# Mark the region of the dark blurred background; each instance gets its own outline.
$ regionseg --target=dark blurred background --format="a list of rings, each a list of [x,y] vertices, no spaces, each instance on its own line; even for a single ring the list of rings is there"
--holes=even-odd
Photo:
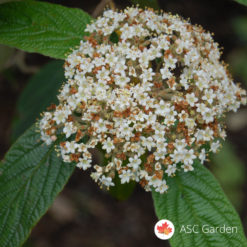
[[[26,247],[52,247],[56,246],[63,247],[109,247],[168,246],[167,242],[158,240],[153,233],[153,227],[157,220],[153,208],[151,195],[137,186],[130,198],[124,201],[119,201],[111,197],[108,193],[101,190],[91,179],[88,173],[76,170],[63,190],[47,213],[34,228],[30,237],[25,244]],[[230,64],[230,69],[236,81],[241,83],[246,90],[247,84],[247,7],[230,0],[216,0],[212,1],[206,0],[160,0],[159,4],[164,11],[178,14],[190,19],[193,24],[199,24],[215,34],[214,38],[223,48],[223,59]],[[0,158],[2,158],[12,143],[28,125],[29,121],[17,106],[28,85],[32,82],[34,74],[42,69],[45,64],[49,63],[52,59],[36,54],[30,54],[8,47],[0,46]],[[211,157],[212,161],[207,165],[219,180],[225,192],[239,213],[247,233],[247,122],[247,107],[243,107],[235,114],[230,113],[227,118],[228,134],[228,140],[219,154]],[[92,15],[97,13],[96,9],[100,2],[99,0],[82,1],[70,0],[48,1],[66,6],[80,8]],[[115,5],[120,9],[131,5],[130,1],[114,0]],[[17,128],[20,121],[24,122],[25,127]],[[0,4],[7,1],[0,0]]]

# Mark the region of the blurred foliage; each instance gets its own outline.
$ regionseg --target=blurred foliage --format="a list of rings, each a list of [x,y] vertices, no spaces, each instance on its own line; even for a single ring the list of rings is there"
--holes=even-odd
[[[157,0],[131,0],[132,3],[136,5],[137,3],[141,8],[150,7],[157,10],[158,8],[159,10],[159,5]]]
[[[32,77],[23,91],[17,103],[17,112],[18,116],[13,126],[12,137],[14,140],[24,132],[28,128],[33,124],[40,115],[40,113],[46,109],[51,103],[58,103],[57,97],[58,91],[64,81],[63,61],[56,60],[46,64],[39,72]]]
[[[245,181],[246,177],[245,172],[245,168],[243,162],[239,159],[237,154],[236,154],[232,145],[230,142],[225,142],[222,149],[219,154],[212,155],[212,160],[213,164],[212,168],[213,172],[218,179],[222,186],[225,192],[228,196],[234,205],[238,210],[241,210],[243,195],[242,187]],[[233,31],[237,37],[236,42],[240,48],[234,49],[231,52],[228,56],[228,61],[230,65],[230,69],[232,73],[235,80],[241,80],[247,87],[247,16],[238,16],[231,20]],[[237,2],[247,5],[247,0],[240,0]],[[247,121],[247,119],[242,119],[242,121]],[[230,121],[229,117],[227,121]]]
[[[230,54],[228,59],[229,59],[231,66],[231,70],[232,70],[234,75],[239,77],[245,84],[247,87],[247,45],[245,49],[245,47],[241,49],[237,50],[235,50]]]
[[[235,31],[238,36],[238,37],[241,42],[245,42],[246,45],[247,39],[247,16],[242,16],[240,17],[234,18],[232,22],[233,27]]]
[[[238,49],[233,50],[230,55],[229,54],[228,60],[231,66],[231,69],[234,75],[239,77],[245,84],[247,87],[247,16],[241,16],[243,17],[239,17],[232,20],[232,26],[234,30],[234,31],[237,35],[238,39],[242,44],[242,47]]]
[[[237,2],[246,6],[247,6],[247,0],[234,0]]]
[[[26,239],[28,240],[21,246],[24,247],[32,247],[33,246],[30,239]]]
[[[245,180],[244,165],[235,152],[230,142],[224,142],[223,146],[220,152],[216,154],[211,155],[210,159],[213,164],[212,167],[212,171],[219,181],[225,192],[235,207],[239,210],[241,210],[241,204],[243,197],[243,193],[241,188]]]
[[[14,48],[8,47],[4,45],[0,45],[0,55],[1,53],[0,60],[0,71],[2,71],[3,70],[5,66],[7,61],[8,61],[10,57],[14,52]]]
[[[14,0],[12,0],[0,0],[0,4],[10,2]]]

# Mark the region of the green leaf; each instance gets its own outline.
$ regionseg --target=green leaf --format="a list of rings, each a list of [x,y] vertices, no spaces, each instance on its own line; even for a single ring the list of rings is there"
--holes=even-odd
[[[48,63],[36,74],[32,77],[23,91],[17,103],[17,108],[18,120],[14,124],[12,134],[13,139],[15,139],[19,136],[28,128],[32,125],[44,110],[52,103],[57,104],[58,102],[57,98],[58,92],[63,82],[65,81],[63,67],[63,61],[53,61]]]
[[[28,236],[32,228],[47,210],[57,195],[63,188],[74,170],[74,166],[62,162],[54,150],[54,144],[49,146],[40,141],[40,135],[35,127],[33,126],[23,134],[11,148],[0,165],[0,237],[0,247],[14,247],[21,246]]]
[[[131,0],[132,3],[136,5],[137,3],[141,8],[150,7],[154,9],[157,10],[159,9],[159,4],[157,0]]]
[[[176,247],[180,246],[187,247],[195,246],[206,247],[230,247],[237,246],[246,247],[247,243],[243,231],[239,217],[229,201],[228,201],[219,184],[212,174],[203,166],[201,164],[197,164],[195,170],[192,172],[185,173],[181,170],[176,177],[170,178],[167,182],[170,187],[166,195],[155,192],[152,193],[156,214],[159,219],[167,219],[173,222],[176,231],[170,241],[171,247]],[[202,233],[202,227],[219,227],[224,226],[237,227],[237,233]],[[199,226],[195,229],[200,233],[184,233],[182,226],[197,225]]]
[[[234,0],[237,2],[243,5],[247,6],[247,0]]]
[[[0,43],[18,48],[30,52],[35,52],[56,58],[60,58],[62,59],[66,57],[66,53],[69,53],[71,48],[74,48],[80,44],[80,40],[86,35],[85,30],[86,24],[91,21],[91,17],[86,13],[79,9],[63,7],[59,5],[36,1],[20,1],[14,2],[5,3],[0,5]]]

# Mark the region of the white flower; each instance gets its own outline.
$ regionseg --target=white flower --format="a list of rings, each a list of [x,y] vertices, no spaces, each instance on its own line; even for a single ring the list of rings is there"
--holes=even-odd
[[[168,190],[168,187],[165,180],[163,180],[161,184],[155,189],[155,191],[161,193],[162,194]]]
[[[104,175],[100,178],[100,182],[107,187],[112,186],[114,186],[114,182],[113,184],[112,179],[111,177],[107,177]]]
[[[133,175],[130,170],[123,170],[121,174],[119,176],[121,180],[121,184],[128,183]]]
[[[157,149],[155,149],[159,152],[163,152],[162,153],[166,154],[167,150],[167,148],[166,148],[168,144],[163,141],[157,141],[157,146],[156,144]]]
[[[203,133],[203,140],[205,141],[209,141],[213,139],[213,132],[214,134],[213,130],[208,127],[207,127]]]
[[[176,139],[174,144],[175,148],[179,151],[183,151],[187,145],[185,139]]]
[[[109,73],[111,72],[104,67],[103,66],[101,70],[99,70],[99,71],[96,75],[97,79],[104,81],[108,81],[110,80]]]
[[[86,170],[91,167],[91,160],[85,159],[86,158],[82,159],[80,157],[79,161],[80,162],[75,165],[79,168],[83,168],[81,169]]]
[[[203,115],[207,112],[211,111],[210,110],[210,108],[206,107],[207,106],[203,103],[199,103],[195,105],[197,106],[197,112],[201,113]]]
[[[204,96],[201,98],[211,104],[213,103],[213,100],[216,96],[213,91],[212,89],[208,90],[205,90],[204,92]]]
[[[123,137],[127,140],[129,140],[131,136],[132,137],[134,135],[133,132],[133,127],[130,127],[128,123],[124,122],[126,123],[122,123],[120,127],[119,125],[119,132],[116,133],[117,137],[121,137],[119,138]]]
[[[185,121],[185,123],[189,130],[195,129],[194,128],[196,125],[196,123],[194,119],[192,118],[186,118]]]
[[[155,145],[153,138],[151,136],[146,138],[147,137],[143,137],[142,135],[141,140],[141,142],[143,146],[147,148],[148,151],[151,151],[152,147],[156,146]]]
[[[170,103],[165,103],[162,99],[160,102],[155,105],[156,110],[155,112],[157,115],[166,116],[166,114],[170,112]]]
[[[49,123],[53,116],[52,115],[50,112],[45,112],[43,116],[43,117],[39,123],[40,128],[43,129],[47,129],[51,127],[50,123]]]
[[[175,150],[173,154],[170,155],[171,158],[174,163],[179,163],[179,162],[183,161],[184,157],[184,152],[182,151]]]
[[[162,56],[162,52],[161,54],[160,49],[154,46],[152,46],[148,49],[148,53],[150,60],[153,60],[154,59]]]
[[[163,35],[163,34],[159,36],[158,48],[160,49],[167,50],[168,50],[170,45],[168,40],[167,39],[168,36],[167,35]]]
[[[102,148],[105,150],[106,150],[107,154],[108,153],[112,152],[110,151],[114,149],[114,145],[113,142],[109,136],[106,141],[103,142],[103,144]]]
[[[54,114],[54,120],[55,120],[57,124],[64,123],[66,123],[64,122],[68,119],[67,118],[71,113],[70,109],[66,106],[60,109],[57,109]]]
[[[125,86],[130,80],[130,78],[125,76],[125,75],[124,76],[123,74],[119,76],[118,74],[115,78],[115,82],[117,86],[118,85],[121,87],[125,87]]]
[[[213,151],[211,152],[216,153],[221,145],[219,141],[218,139],[218,141],[211,143],[210,151]]]
[[[174,173],[175,175],[176,169],[177,171],[176,164],[172,164],[174,165],[169,165],[165,171],[165,174],[166,172],[168,176],[172,176]]]
[[[114,71],[115,73],[119,73],[124,76],[125,75],[125,71],[128,67],[126,65],[126,60],[124,59],[120,59],[122,60],[118,60],[117,63],[114,64],[115,68],[114,66]],[[134,73],[132,74],[130,75],[132,75],[136,74]]]
[[[76,149],[78,148],[78,144],[74,141],[69,142],[68,140],[65,144],[66,149],[67,153],[75,153]]]
[[[149,181],[151,186],[152,185],[154,188],[161,186],[162,184],[162,180],[156,177],[158,176],[154,175],[153,175]]]
[[[165,125],[169,126],[173,125],[176,120],[176,118],[177,114],[178,115],[176,110],[175,112],[174,106],[171,106],[165,116],[164,123]]]
[[[176,58],[172,58],[174,57],[170,55],[169,56],[166,60],[165,58],[165,66],[169,68],[174,69],[176,66],[177,59]]]
[[[105,62],[107,63],[112,67],[119,63],[121,61],[118,61],[118,57],[117,56],[116,57],[114,53],[107,53],[105,57]],[[122,62],[121,64],[123,64]]]
[[[151,68],[143,70],[143,72],[140,77],[140,79],[141,77],[144,83],[148,81],[151,81],[153,77],[155,74],[152,69],[153,68]]]
[[[77,131],[77,127],[72,124],[74,123],[70,122],[66,122],[65,125],[64,129],[63,127],[63,131],[66,135],[66,139],[67,138]]]
[[[74,162],[77,166],[85,170],[91,167],[92,154],[91,149],[96,148],[102,148],[107,164],[100,164],[94,167],[96,171],[91,173],[91,177],[102,186],[114,186],[113,179],[118,175],[122,183],[127,183],[131,180],[139,182],[147,192],[153,189],[160,193],[167,191],[168,187],[163,177],[173,177],[181,167],[184,172],[192,171],[197,166],[195,160],[200,160],[202,164],[206,159],[208,152],[217,152],[221,145],[219,139],[225,139],[226,135],[224,122],[223,118],[228,111],[236,111],[241,105],[247,103],[246,92],[234,83],[225,66],[221,61],[218,46],[213,40],[210,33],[197,26],[192,25],[181,17],[165,13],[160,14],[150,9],[142,10],[136,7],[130,7],[121,12],[110,10],[104,11],[103,15],[87,26],[88,37],[81,41],[79,47],[72,51],[67,57],[64,65],[66,81],[59,92],[58,98],[59,102],[58,106],[51,105],[46,113],[42,114],[39,123],[41,138],[48,145],[55,141],[59,142],[57,150],[61,155],[64,162]],[[58,135],[63,137],[64,141],[59,141]],[[210,146],[210,150],[205,150],[204,146]]]
[[[200,153],[199,158],[202,164],[204,164],[204,162],[206,159],[206,150],[203,148]]]
[[[135,36],[135,30],[133,26],[128,26],[127,22],[126,24],[123,25],[120,29],[121,35],[121,39],[125,40],[128,39],[133,38],[131,37]]]
[[[184,172],[193,171],[194,169],[192,165],[193,164],[185,164],[181,166],[184,170]]]
[[[184,161],[183,161],[185,165],[191,165],[193,164],[193,160],[197,157],[194,155],[194,150],[192,149],[188,150],[186,150],[184,156]]]
[[[136,170],[138,169],[140,164],[141,164],[141,159],[139,159],[139,158],[136,154],[133,158],[131,157],[130,156],[129,160],[130,164],[129,162],[128,167],[132,167],[135,171]]]
[[[169,69],[167,65],[166,67],[161,68],[160,70],[161,76],[162,74],[162,79],[170,79],[172,76],[172,74]]]
[[[160,163],[158,162],[156,162],[155,165],[155,170],[158,171],[162,169],[162,167]]]
[[[108,124],[107,122],[101,119],[98,120],[100,121],[95,122],[94,127],[96,128],[96,132],[99,133],[103,133],[107,131],[106,124]]]
[[[214,121],[214,118],[215,114],[213,110],[209,111],[211,110],[206,111],[203,115],[202,114],[203,120],[207,123],[209,123]]]
[[[186,94],[186,99],[190,106],[194,107],[195,104],[198,100],[198,98],[194,96],[196,95],[193,93],[189,93],[191,94]]]
[[[156,151],[155,153],[154,151],[155,159],[156,160],[161,160],[165,158],[166,153],[161,151]]]

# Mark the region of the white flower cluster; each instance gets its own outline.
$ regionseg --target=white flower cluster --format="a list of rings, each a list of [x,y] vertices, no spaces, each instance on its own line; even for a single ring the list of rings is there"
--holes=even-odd
[[[233,82],[224,63],[220,61],[220,52],[217,44],[213,40],[210,33],[204,31],[201,26],[195,26],[180,17],[165,13],[158,14],[152,10],[146,10],[132,7],[120,12],[108,10],[93,23],[87,26],[87,30],[90,34],[80,43],[80,47],[67,57],[65,64],[65,74],[67,81],[62,88],[58,97],[59,106],[51,105],[48,112],[44,113],[40,123],[42,139],[48,144],[56,140],[58,135],[64,135],[65,140],[60,143],[59,148],[64,162],[75,162],[76,166],[85,170],[92,167],[92,157],[91,150],[96,147],[104,151],[107,164],[93,166],[92,178],[100,184],[107,187],[114,186],[114,180],[117,175],[122,184],[133,180],[138,182],[148,191],[152,189],[161,193],[167,191],[166,179],[175,175],[177,171],[181,170],[185,172],[192,171],[197,161],[204,163],[208,152],[217,152],[220,146],[219,139],[225,138],[224,124],[222,120],[226,111],[236,111],[242,104],[246,104],[246,92]]]

